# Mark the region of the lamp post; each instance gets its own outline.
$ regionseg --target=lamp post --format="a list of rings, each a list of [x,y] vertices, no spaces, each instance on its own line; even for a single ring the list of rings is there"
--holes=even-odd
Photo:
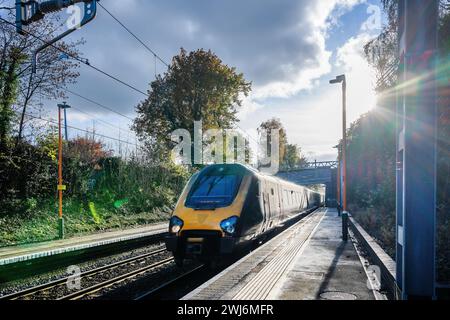
[[[335,84],[342,83],[342,95],[343,115],[342,119],[343,123],[343,129],[342,127],[343,137],[343,145],[341,149],[342,165],[342,203],[343,211],[346,212],[347,210],[347,173],[346,150],[347,144],[346,121],[346,79],[345,75],[341,75],[330,81],[330,84]]]
[[[337,149],[338,153],[338,161],[336,179],[337,183],[336,204],[338,212],[338,216],[342,215],[341,214],[340,206],[342,202],[341,195],[341,150],[341,146],[339,145],[337,145],[333,148]]]

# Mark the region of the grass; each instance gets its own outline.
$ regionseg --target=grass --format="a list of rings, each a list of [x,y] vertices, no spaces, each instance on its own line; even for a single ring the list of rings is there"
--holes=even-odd
[[[116,207],[95,202],[89,203],[74,199],[66,199],[63,207],[66,237],[71,237],[113,230],[130,228],[168,220],[171,209],[168,207],[157,208],[147,212],[132,213],[129,209],[127,203],[121,203]],[[31,205],[28,203],[25,210],[19,213],[7,213],[0,215],[0,247],[14,245],[46,241],[56,239],[58,235],[58,211],[57,202],[53,201],[34,201]]]

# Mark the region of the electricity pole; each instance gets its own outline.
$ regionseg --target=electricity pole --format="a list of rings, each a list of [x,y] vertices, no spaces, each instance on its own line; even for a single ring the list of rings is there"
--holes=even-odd
[[[57,191],[58,189],[59,211],[58,227],[59,231],[59,238],[62,239],[64,238],[64,228],[63,207],[62,209],[63,203],[63,191],[66,190],[66,186],[63,185],[62,168],[62,162],[63,158],[62,156],[63,148],[62,139],[61,116],[62,105],[58,105],[58,184]]]

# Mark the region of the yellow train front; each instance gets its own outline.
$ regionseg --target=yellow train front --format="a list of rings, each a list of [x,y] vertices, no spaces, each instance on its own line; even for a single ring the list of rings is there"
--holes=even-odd
[[[221,165],[212,165],[205,168],[191,178],[180,197],[170,220],[169,229],[169,235],[166,239],[166,248],[173,253],[177,264],[182,265],[184,259],[196,259],[206,262],[216,261],[226,255],[231,255],[241,248],[289,220],[306,211],[322,205],[325,195],[274,177],[265,175],[252,168],[238,164],[225,164]]]

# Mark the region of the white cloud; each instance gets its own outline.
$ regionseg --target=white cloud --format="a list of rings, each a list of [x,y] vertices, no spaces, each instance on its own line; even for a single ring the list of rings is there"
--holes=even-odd
[[[243,97],[242,100],[242,106],[238,113],[238,118],[242,120],[244,120],[251,114],[264,108],[264,105],[255,101],[253,96],[248,96],[250,97]]]
[[[281,62],[281,67],[285,72],[286,76],[283,80],[269,82],[261,86],[255,87],[253,96],[258,99],[273,97],[287,98],[298,93],[302,90],[313,88],[319,78],[324,75],[330,72],[332,67],[330,61],[332,53],[326,49],[326,45],[327,33],[337,19],[356,5],[365,0],[330,0],[328,1],[316,1],[315,4],[310,6],[307,14],[302,18],[305,20],[299,23],[297,32],[304,41],[316,47],[315,56],[301,65],[294,65],[288,61]],[[308,25],[307,31],[305,34],[305,25]]]
[[[354,121],[362,114],[368,111],[376,106],[376,94],[374,90],[375,80],[375,76],[373,68],[370,67],[364,56],[363,46],[373,37],[367,33],[362,33],[354,37],[351,37],[346,43],[337,50],[337,60],[336,65],[342,69],[346,74],[347,79],[348,97],[348,107],[349,121]]]
[[[277,97],[288,98],[303,90],[309,90],[316,86],[319,78],[330,71],[332,67],[330,61],[332,54],[326,47],[327,33],[330,27],[330,17],[338,17],[362,0],[245,0],[223,0],[219,1],[199,0],[194,1],[176,0],[166,1],[122,0],[104,2],[104,6],[116,16],[167,62],[178,53],[180,46],[192,51],[198,48],[211,49],[229,65],[233,66],[254,84],[252,98],[260,103],[261,99]],[[148,87],[148,83],[154,79],[154,60],[152,55],[114,21],[103,9],[99,7],[97,19],[71,36],[76,38],[84,37],[88,43],[81,49],[91,63],[145,92]],[[101,97],[100,102],[110,106],[119,111],[131,115],[135,106],[143,96],[88,69],[83,67],[77,90],[89,97]],[[157,72],[163,72],[165,67],[157,62]],[[246,103],[254,109],[254,103]]]
[[[306,93],[299,94],[278,105],[271,104],[266,110],[256,112],[250,116],[248,113],[244,122],[248,127],[255,126],[273,116],[279,117],[287,130],[289,142],[299,144],[310,160],[332,160],[336,158],[336,150],[332,148],[337,144],[342,134],[342,122],[341,95],[340,86],[330,86],[327,82],[317,83],[315,88]],[[367,33],[362,33],[350,38],[340,47],[336,49],[336,63],[332,66],[333,74],[345,73],[347,78],[347,127],[361,115],[376,106],[376,96],[373,88],[375,79],[373,70],[368,64],[364,57],[363,46],[373,37]]]
[[[371,92],[372,78],[361,52],[362,45],[369,35],[364,33],[348,40],[337,52],[337,65],[332,64],[332,51],[327,45],[329,31],[337,24],[342,15],[366,0],[222,0],[218,1],[202,0],[191,1],[179,0],[123,0],[107,2],[103,4],[167,62],[179,52],[180,46],[192,51],[198,48],[211,49],[229,65],[233,66],[254,84],[252,95],[245,100],[238,117],[249,127],[255,128],[259,122],[274,116],[280,117],[286,125],[290,139],[315,155],[331,154],[340,134],[340,120],[339,89],[318,81],[326,74],[345,71],[349,81],[349,105],[350,121],[375,104],[375,99]],[[152,56],[100,8],[97,19],[86,27],[78,31],[74,37],[83,36],[88,42],[82,49],[92,64],[145,91],[154,76],[154,61]],[[87,68],[82,67],[80,80],[75,90],[123,113],[132,115],[134,107],[143,96],[109,80]],[[70,102],[86,110],[94,107],[72,97]],[[286,108],[279,108],[273,105],[282,99]],[[165,67],[158,63],[158,72],[163,72]]]

